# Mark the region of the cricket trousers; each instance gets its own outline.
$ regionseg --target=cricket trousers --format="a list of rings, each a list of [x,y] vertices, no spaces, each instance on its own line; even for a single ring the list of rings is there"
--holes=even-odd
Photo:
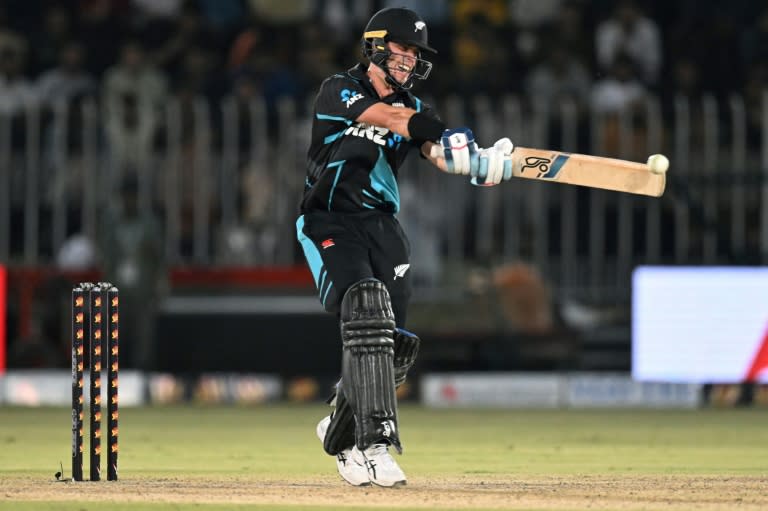
[[[409,268],[410,245],[402,228],[393,215],[377,211],[354,213],[343,213],[319,211],[312,211],[300,216],[296,222],[297,236],[315,281],[321,303],[327,311],[338,315],[344,294],[351,285],[363,279],[374,278],[384,283],[389,293],[397,327],[404,328],[407,308],[411,293],[411,284]]]

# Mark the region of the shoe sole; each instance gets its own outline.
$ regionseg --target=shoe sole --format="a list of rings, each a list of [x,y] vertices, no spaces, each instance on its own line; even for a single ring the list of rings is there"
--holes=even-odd
[[[373,485],[370,481],[358,484],[356,484],[348,480],[341,476],[339,477],[348,484],[354,487],[369,487]]]
[[[396,488],[408,485],[406,480],[401,480],[403,481],[398,481],[390,485],[383,485],[372,481],[371,483],[376,486],[378,487],[385,488]]]

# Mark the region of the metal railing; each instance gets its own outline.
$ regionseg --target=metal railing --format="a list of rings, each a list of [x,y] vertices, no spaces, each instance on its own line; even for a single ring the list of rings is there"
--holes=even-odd
[[[400,217],[411,237],[417,286],[423,289],[442,288],[452,281],[445,274],[471,267],[521,260],[535,264],[559,291],[606,299],[626,297],[631,271],[637,264],[765,264],[768,251],[768,91],[757,106],[736,95],[720,103],[712,95],[699,98],[676,97],[667,105],[652,97],[641,108],[607,115],[582,110],[569,102],[553,105],[511,97],[495,98],[480,96],[464,102],[454,96],[434,102],[449,125],[471,125],[482,145],[508,135],[516,144],[644,161],[649,153],[668,153],[672,162],[666,195],[658,199],[525,180],[482,189],[470,186],[465,180],[437,172],[415,155],[399,172],[403,205]],[[213,106],[201,98],[186,100],[175,98],[155,115],[151,136],[142,139],[127,126],[115,130],[114,120],[93,99],[43,110],[33,108],[16,117],[0,117],[0,261],[23,265],[50,265],[68,238],[77,232],[97,241],[101,215],[119,199],[125,176],[137,178],[140,209],[155,214],[163,226],[165,250],[169,264],[228,265],[303,264],[294,236],[294,223],[304,180],[304,166],[311,125],[308,105],[285,99],[272,107],[257,100],[244,104],[230,97]]]

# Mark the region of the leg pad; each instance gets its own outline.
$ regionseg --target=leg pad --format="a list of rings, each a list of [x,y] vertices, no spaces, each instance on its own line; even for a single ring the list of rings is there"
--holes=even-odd
[[[335,409],[324,440],[324,449],[329,454],[334,455],[356,444],[355,431],[355,415],[339,383],[334,394],[330,397],[329,402],[335,401]],[[402,329],[396,329],[394,333],[394,374],[396,388],[405,381],[408,371],[415,361],[418,351],[420,340],[415,334]]]
[[[341,389],[352,409],[356,419],[355,438],[358,448],[363,450],[375,443],[386,442],[401,451],[397,421],[397,407],[394,374],[394,335],[395,324],[389,295],[384,284],[376,279],[366,279],[351,286],[346,292],[341,304],[341,330],[343,345]]]

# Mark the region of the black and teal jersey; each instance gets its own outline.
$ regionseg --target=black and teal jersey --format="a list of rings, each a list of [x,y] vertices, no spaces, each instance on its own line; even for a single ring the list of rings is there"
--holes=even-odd
[[[398,107],[407,107],[436,117],[432,109],[408,91],[396,92],[385,98],[380,98],[367,78],[365,65],[359,64],[346,72],[331,76],[322,83],[314,104],[311,144],[308,153],[307,170],[304,195],[301,205],[302,213],[318,210],[337,212],[358,212],[376,210],[394,214],[399,210],[400,202],[397,180],[398,169],[415,143],[382,127],[368,125],[355,121],[366,109],[379,102]]]

